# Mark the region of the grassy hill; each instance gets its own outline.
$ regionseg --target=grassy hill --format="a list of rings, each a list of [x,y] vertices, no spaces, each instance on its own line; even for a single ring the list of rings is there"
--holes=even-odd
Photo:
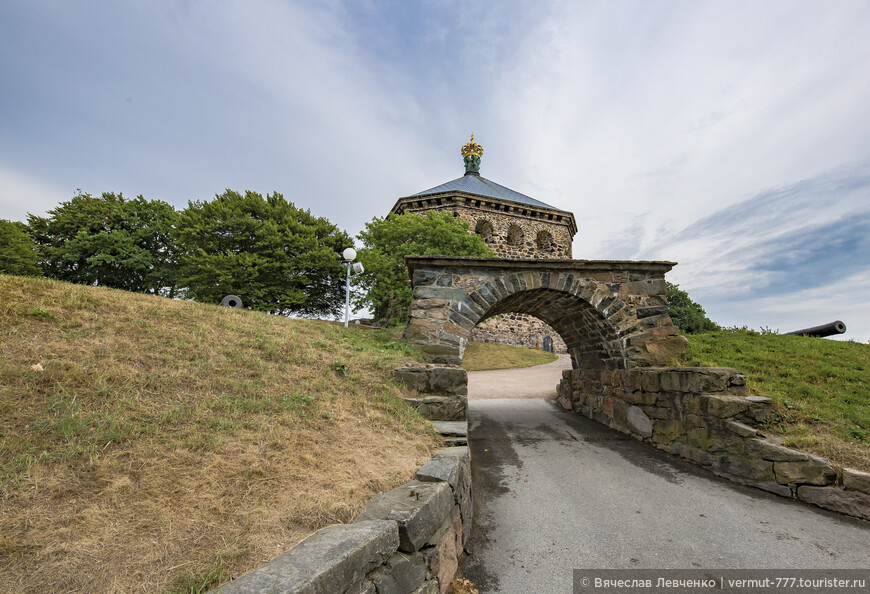
[[[870,472],[870,344],[807,337],[764,334],[744,330],[721,331],[689,336],[689,347],[680,360],[680,365],[733,367],[745,373],[749,384],[756,394],[773,398],[781,420],[768,426],[768,431],[783,438],[785,444],[827,458],[836,464]]]
[[[0,591],[195,592],[241,573],[277,555],[322,526],[351,520],[371,495],[407,481],[439,441],[431,426],[400,400],[406,390],[389,379],[390,370],[420,355],[385,331],[350,328],[328,322],[306,321],[40,279],[0,275]]]

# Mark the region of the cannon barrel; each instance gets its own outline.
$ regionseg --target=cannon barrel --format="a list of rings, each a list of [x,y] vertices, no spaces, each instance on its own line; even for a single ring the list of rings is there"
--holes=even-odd
[[[846,327],[842,321],[838,320],[830,323],[786,333],[786,335],[798,335],[818,337],[826,337],[845,333]]]

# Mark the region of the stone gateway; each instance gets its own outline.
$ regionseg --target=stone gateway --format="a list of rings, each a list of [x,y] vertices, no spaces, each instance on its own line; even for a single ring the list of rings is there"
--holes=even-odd
[[[475,326],[491,317],[508,312],[529,314],[546,322],[564,340],[574,368],[620,369],[666,364],[688,344],[668,315],[664,274],[674,266],[672,262],[557,260],[511,260],[491,258],[449,258],[437,257],[406,257],[413,288],[409,320],[404,337],[420,346],[430,362],[460,365],[466,342]]]
[[[479,170],[484,147],[474,141],[473,134],[471,141],[462,147],[461,153],[465,164],[465,174],[459,178],[410,196],[399,198],[391,210],[395,214],[411,213],[424,214],[430,210],[450,212],[455,217],[468,223],[470,232],[480,235],[497,257],[505,259],[570,259],[572,255],[572,241],[578,230],[574,215],[482,177]],[[495,342],[530,348],[541,348],[545,336],[554,337],[554,352],[566,353],[566,346],[546,323],[529,315],[511,311],[508,314],[490,317],[473,330],[472,339],[484,342]]]

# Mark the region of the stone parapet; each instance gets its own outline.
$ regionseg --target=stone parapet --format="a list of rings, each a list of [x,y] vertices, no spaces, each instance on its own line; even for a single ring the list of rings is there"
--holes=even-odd
[[[264,592],[280,592],[286,594],[329,594],[341,592],[358,594],[446,593],[459,565],[459,560],[471,529],[472,490],[469,452],[467,447],[452,447],[437,451],[418,471],[417,479],[386,493],[375,495],[353,524],[332,526],[320,530],[272,561],[210,592],[217,594],[258,594]]]
[[[784,447],[769,439],[758,427],[776,418],[771,399],[752,395],[743,374],[731,368],[693,368],[684,367],[617,370],[565,370],[558,389],[558,402],[565,409],[572,410],[657,447],[701,465],[722,476],[784,496],[796,498],[827,509],[870,520],[870,475],[849,469],[839,470],[827,460]]]

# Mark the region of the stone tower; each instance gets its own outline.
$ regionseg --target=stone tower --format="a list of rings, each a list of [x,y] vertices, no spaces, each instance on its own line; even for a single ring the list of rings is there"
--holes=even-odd
[[[466,173],[459,178],[410,196],[399,198],[390,213],[413,213],[422,214],[430,210],[453,212],[453,216],[468,221],[470,231],[480,235],[498,257],[506,259],[572,259],[572,239],[578,231],[573,213],[558,209],[482,177],[479,171],[484,148],[472,138],[461,150]],[[564,344],[555,331],[538,319],[525,315],[508,313],[488,320],[473,330],[472,339],[535,348],[551,347],[557,352],[565,352]]]

